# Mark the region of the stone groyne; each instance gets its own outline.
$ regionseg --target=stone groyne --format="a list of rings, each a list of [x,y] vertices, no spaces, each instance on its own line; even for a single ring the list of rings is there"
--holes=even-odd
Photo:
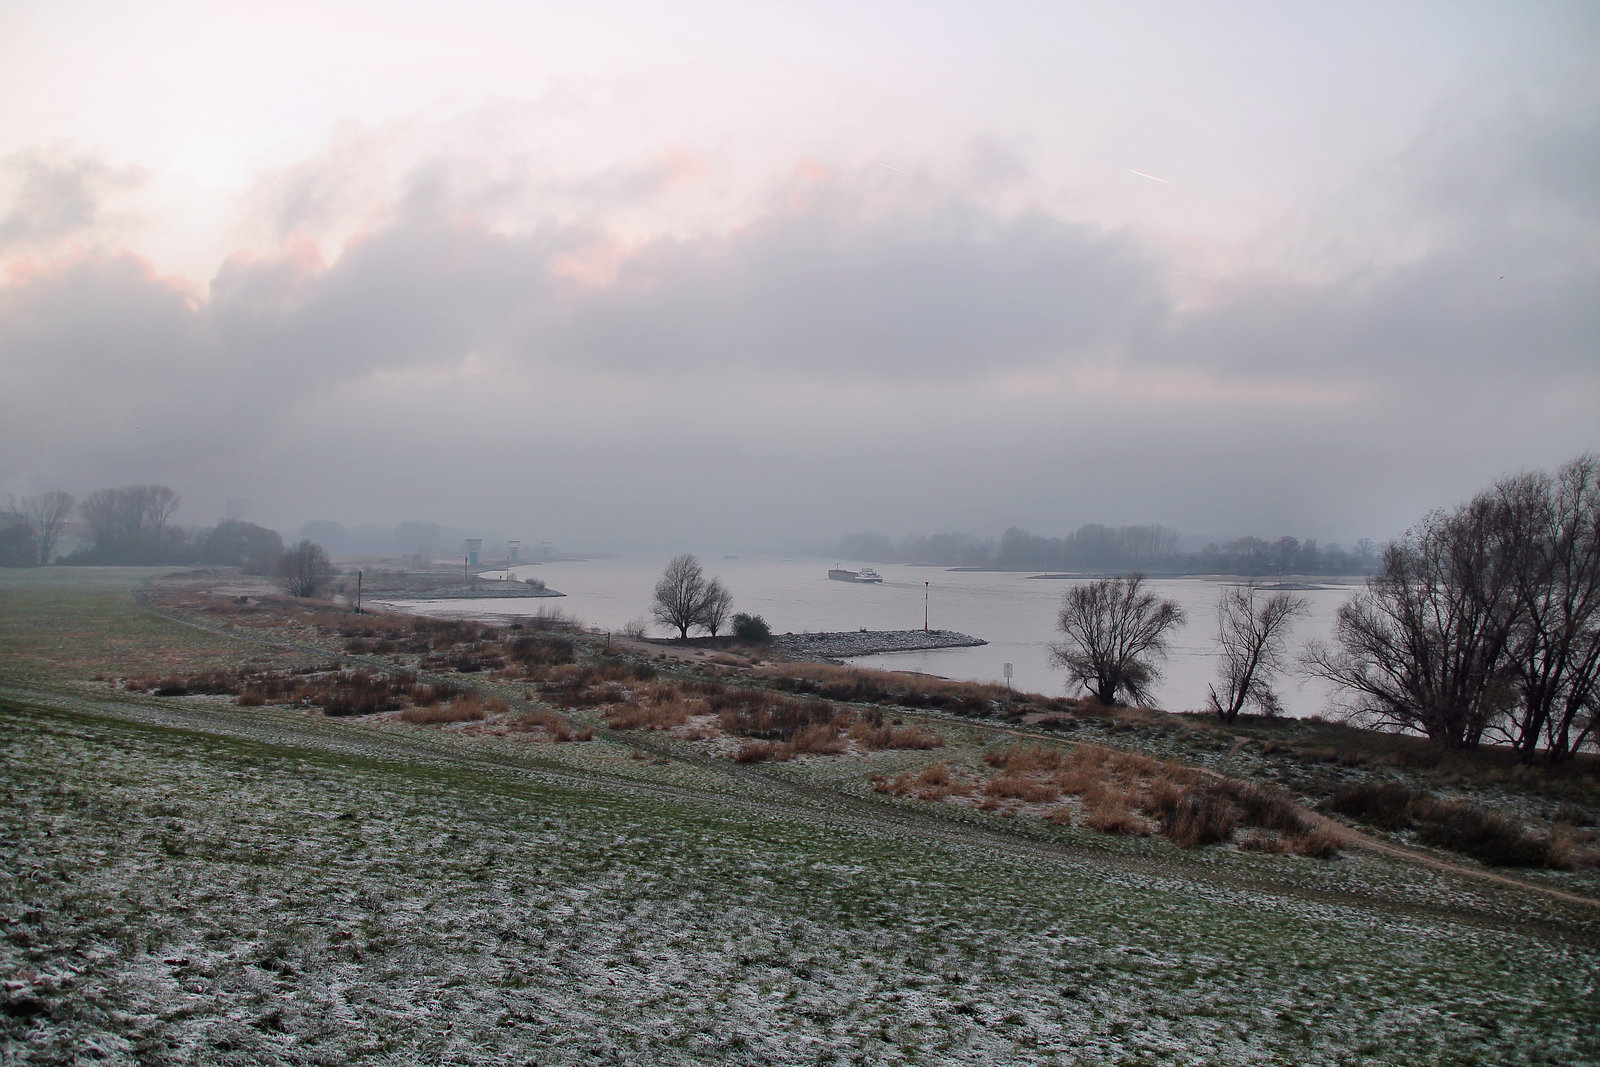
[[[871,631],[858,631],[775,635],[772,640],[773,649],[792,658],[817,659],[837,659],[882,653],[979,646],[987,644],[985,640],[949,630]]]

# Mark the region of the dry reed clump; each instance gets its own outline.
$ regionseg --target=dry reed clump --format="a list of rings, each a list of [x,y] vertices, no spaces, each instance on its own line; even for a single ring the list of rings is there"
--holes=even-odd
[[[729,689],[709,696],[709,707],[718,713],[719,726],[727,733],[766,740],[787,740],[803,729],[819,724],[833,722],[836,712],[833,704],[820,700],[800,701],[759,690],[743,689]]]
[[[409,686],[406,691],[406,698],[413,706],[422,707],[431,706],[452,699],[465,691],[459,686],[446,682],[418,682]]]
[[[1248,827],[1258,831],[1240,843],[1246,849],[1326,857],[1338,852],[1338,835],[1314,825],[1287,795],[1255,784],[1227,779],[1206,779],[1197,770],[1141,753],[1082,743],[1066,750],[1055,746],[1015,744],[986,753],[985,761],[999,773],[984,786],[986,809],[994,810],[1002,799],[1047,804],[1064,794],[1082,797],[1083,825],[1107,833],[1145,836],[1158,831],[1185,849],[1229,841],[1238,830]],[[1070,824],[1073,814],[1063,805],[1046,817],[1052,822]]]
[[[1132,791],[1103,781],[1083,794],[1084,825],[1103,833],[1133,836],[1148,836],[1155,827],[1137,811],[1137,795]]]
[[[970,796],[974,791],[974,786],[957,780],[946,762],[941,761],[930,765],[917,772],[906,772],[891,778],[874,777],[875,791],[898,797],[911,796],[923,801],[933,802],[940,801],[952,796]]]
[[[756,740],[748,740],[737,750],[733,757],[734,761],[738,763],[753,763],[778,760],[780,751],[782,746],[772,742]]]
[[[582,742],[592,740],[594,733],[594,726],[586,724],[577,728],[570,720],[556,712],[544,709],[536,709],[522,715],[511,724],[512,729],[520,731],[544,730],[555,743]]]
[[[1062,749],[1043,745],[1020,745],[1014,744],[1005,749],[988,752],[984,758],[986,763],[1013,775],[1043,772],[1053,772],[1061,769],[1068,756]],[[1089,746],[1078,746],[1081,750]]]
[[[1311,858],[1329,859],[1337,855],[1341,846],[1341,839],[1336,832],[1326,827],[1318,827],[1306,833],[1295,835],[1288,838],[1290,850],[1299,855]]]
[[[658,704],[635,702],[619,703],[607,708],[603,714],[604,720],[609,727],[616,729],[670,730],[687,722],[694,712],[692,705],[682,700]]]
[[[357,654],[432,654],[436,663],[446,663],[448,653],[463,646],[474,647],[490,639],[495,632],[485,624],[463,620],[427,619],[392,616],[359,615],[322,611],[311,614],[309,621],[319,632],[343,636],[345,651]]]
[[[1181,792],[1171,811],[1163,813],[1162,833],[1181,848],[1193,848],[1227,841],[1241,824],[1241,820],[1228,798],[1221,792],[1203,789],[1188,789]]]
[[[634,691],[630,699],[607,709],[604,715],[607,726],[618,729],[669,730],[683,725],[691,718],[705,714],[710,710],[710,705],[700,694],[705,691],[702,685],[663,680],[652,682]]]
[[[447,704],[409,708],[402,712],[401,719],[407,723],[433,725],[484,720],[487,714],[484,702],[474,694],[467,693],[456,697]]]
[[[894,703],[912,707],[932,707],[970,715],[987,715],[1008,698],[1008,691],[1002,686],[954,681],[826,664],[784,663],[757,668],[756,676],[797,693],[818,695],[829,699],[861,703]]]
[[[841,753],[845,747],[838,728],[831,721],[813,723],[797,730],[787,739],[781,742],[753,739],[745,743],[734,755],[735,762],[748,763],[769,761],[784,762],[805,754],[832,755]]]
[[[515,636],[501,643],[505,659],[523,666],[555,666],[575,662],[575,646],[571,639],[560,635],[545,634]]]
[[[932,733],[915,726],[898,726],[875,723],[865,718],[854,720],[848,729],[848,736],[862,747],[871,750],[922,750],[943,747],[946,741],[942,735]]]
[[[474,647],[454,647],[441,653],[425,655],[420,662],[421,669],[433,671],[451,670],[457,673],[474,673],[498,670],[505,666],[505,659],[494,646]]]
[[[1283,854],[1289,851],[1288,841],[1281,835],[1259,830],[1253,830],[1240,836],[1235,845],[1241,851],[1269,854]]]
[[[548,701],[560,706],[576,708],[622,703],[628,699],[628,692],[623,683],[633,679],[625,665],[614,663],[599,663],[590,665],[567,664],[551,668],[541,690]]]
[[[998,798],[1019,800],[1025,803],[1052,803],[1060,798],[1061,792],[1053,782],[1014,777],[997,777],[986,783],[983,789],[985,795]]]
[[[329,716],[357,716],[400,709],[418,688],[414,674],[405,671],[379,672],[365,669],[343,670],[315,665],[292,673],[232,671],[212,671],[186,677],[130,678],[123,683],[126,688],[143,689],[167,696],[192,694],[235,695],[237,704],[252,707],[277,704],[320,707]]]

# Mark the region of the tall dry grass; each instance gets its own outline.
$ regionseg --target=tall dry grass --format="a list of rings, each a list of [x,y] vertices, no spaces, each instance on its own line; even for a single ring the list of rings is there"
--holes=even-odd
[[[447,704],[408,708],[401,713],[401,720],[414,724],[437,725],[461,722],[485,720],[487,713],[487,703],[475,694],[468,693],[456,697]]]
[[[582,742],[592,740],[594,733],[594,727],[590,725],[576,726],[567,718],[554,711],[542,709],[526,712],[511,724],[513,729],[521,731],[543,730],[555,743]]]

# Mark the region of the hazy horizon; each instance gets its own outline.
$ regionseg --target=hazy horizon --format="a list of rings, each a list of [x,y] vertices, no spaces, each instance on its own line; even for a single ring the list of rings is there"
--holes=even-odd
[[[183,496],[178,523],[206,526],[248,497],[248,518],[292,537],[310,519],[392,527],[407,520],[603,551],[775,551],[859,532],[1062,535],[1085,523],[1167,525],[1188,536],[1386,540],[1510,473],[1553,468],[1600,443],[1600,8],[1582,2],[1295,6],[1250,3],[745,5],[333,4],[64,3],[0,11],[0,352],[0,496],[157,482]]]

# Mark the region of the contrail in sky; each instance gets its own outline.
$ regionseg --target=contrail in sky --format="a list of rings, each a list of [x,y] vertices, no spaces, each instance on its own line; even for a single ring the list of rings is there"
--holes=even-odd
[[[1130,168],[1130,173],[1164,184],[1170,184],[1169,181],[1141,171]]]
[[[908,173],[898,168],[885,163],[879,162],[880,166],[900,174],[905,174],[909,176]]]

